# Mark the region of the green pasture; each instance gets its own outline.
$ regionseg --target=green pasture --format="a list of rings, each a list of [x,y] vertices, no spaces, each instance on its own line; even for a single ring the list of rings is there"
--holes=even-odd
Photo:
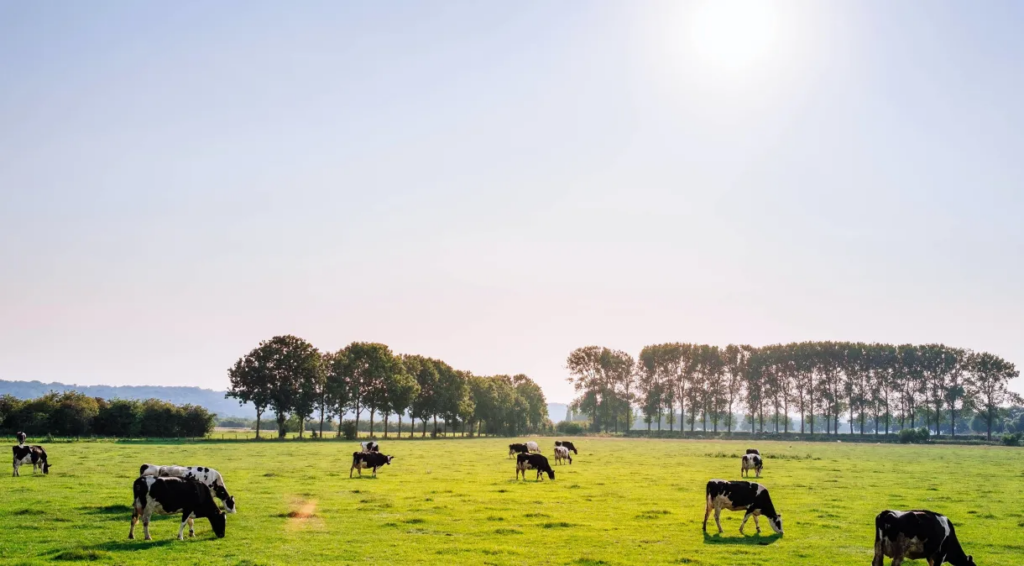
[[[396,457],[376,478],[348,479],[354,443],[335,440],[315,442],[77,443],[49,445],[52,474],[33,477],[31,467],[23,467],[21,478],[4,477],[0,497],[0,560],[5,564],[219,564],[243,566],[266,564],[526,564],[863,565],[871,563],[874,515],[884,508],[927,508],[950,516],[962,543],[980,566],[1021,566],[1024,562],[1024,450],[1015,448],[763,442],[757,446],[767,458],[762,480],[784,518],[785,536],[777,538],[763,520],[764,536],[755,536],[752,521],[745,537],[737,533],[742,513],[723,512],[724,535],[703,536],[704,486],[710,478],[739,479],[740,457],[748,442],[602,439],[581,438],[573,465],[556,467],[555,481],[514,481],[514,462],[507,458],[507,438],[381,442],[383,451]],[[150,527],[155,541],[127,540],[130,519],[131,485],[141,463],[213,466],[222,472],[240,510],[227,518],[227,537],[216,540],[206,520],[196,520],[197,538],[177,542],[178,517],[158,517]],[[536,438],[553,463],[553,438]]]

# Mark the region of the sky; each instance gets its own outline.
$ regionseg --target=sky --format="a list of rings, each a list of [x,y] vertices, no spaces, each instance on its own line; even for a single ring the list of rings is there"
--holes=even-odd
[[[332,352],[353,341],[382,341],[399,353],[426,354],[480,375],[525,373],[540,383],[552,403],[573,399],[564,360],[573,348],[599,344],[637,354],[644,345],[667,342],[770,344],[811,339],[946,344],[995,353],[1024,368],[1024,16],[1022,3],[836,1],[348,2],[23,2],[0,0],[0,379],[92,384],[192,385],[224,390],[229,366],[265,338],[292,333]]]

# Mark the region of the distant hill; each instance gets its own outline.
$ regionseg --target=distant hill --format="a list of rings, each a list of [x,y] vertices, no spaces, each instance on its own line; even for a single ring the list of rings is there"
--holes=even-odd
[[[77,385],[73,384],[12,381],[0,380],[0,395],[9,394],[20,399],[36,398],[52,391],[62,392],[72,390],[94,397],[100,397],[106,399],[125,399],[142,400],[154,398],[177,404],[190,404],[202,406],[222,418],[228,417],[255,418],[255,409],[251,404],[241,405],[234,399],[224,399],[225,392],[192,387],[166,386],[131,386]],[[551,421],[556,423],[566,418],[568,405],[560,403],[548,403],[548,410]]]
[[[0,395],[9,394],[20,399],[27,399],[39,397],[51,391],[62,392],[72,390],[77,391],[92,397],[100,397],[106,399],[119,399],[142,400],[154,398],[177,404],[190,404],[202,406],[221,417],[234,417],[255,418],[255,408],[250,404],[240,406],[235,399],[225,399],[225,391],[216,391],[194,387],[168,386],[118,386],[96,385],[77,385],[73,384],[11,381],[0,380]]]

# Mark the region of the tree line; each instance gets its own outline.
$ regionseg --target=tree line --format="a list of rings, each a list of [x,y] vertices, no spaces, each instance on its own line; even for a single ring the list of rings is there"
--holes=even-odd
[[[198,405],[176,405],[156,399],[142,401],[115,399],[110,401],[73,391],[52,392],[34,399],[21,400],[11,395],[0,396],[0,427],[7,433],[24,432],[31,436],[52,435],[62,437],[102,436],[123,438],[142,437],[203,437],[214,429],[215,415]]]
[[[985,420],[989,439],[1004,404],[1021,402],[1020,397],[1007,389],[1009,381],[1020,375],[1013,364],[993,354],[938,344],[900,345],[841,342],[805,342],[755,347],[744,345],[715,346],[698,344],[668,343],[644,347],[636,359],[626,352],[597,346],[578,348],[566,358],[570,378],[578,394],[572,409],[588,414],[595,430],[618,431],[621,423],[628,430],[637,407],[645,423],[657,422],[660,431],[663,413],[667,413],[670,430],[675,428],[675,414],[680,416],[679,429],[694,431],[696,422],[709,423],[712,431],[733,430],[734,410],[740,410],[750,421],[750,430],[765,431],[774,426],[774,432],[790,432],[788,414],[800,414],[800,432],[838,434],[840,417],[846,415],[851,435],[856,422],[862,435],[872,425],[876,433],[916,426],[919,417],[939,435],[946,421],[955,436],[958,418],[973,410]]]
[[[356,429],[364,413],[368,414],[371,432],[377,418],[383,419],[386,438],[391,417],[397,417],[400,431],[403,415],[421,422],[421,436],[426,436],[428,422],[432,423],[432,435],[443,434],[461,427],[463,432],[512,435],[539,430],[549,425],[546,400],[540,387],[526,375],[476,376],[469,372],[455,369],[443,361],[418,355],[395,354],[384,343],[354,342],[335,352],[322,352],[303,339],[288,334],[266,340],[236,362],[228,371],[230,386],[227,396],[255,406],[257,435],[265,412],[273,412],[280,438],[285,435],[289,418],[300,422],[299,436],[303,435],[306,422],[316,413],[322,437],[325,421],[353,413]]]

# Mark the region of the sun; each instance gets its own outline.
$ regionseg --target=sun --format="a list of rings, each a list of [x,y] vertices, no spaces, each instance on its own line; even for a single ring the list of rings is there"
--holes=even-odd
[[[699,65],[710,67],[719,73],[734,74],[752,71],[775,55],[781,40],[780,17],[775,3],[768,0],[707,0],[689,5],[684,35],[685,50]]]

